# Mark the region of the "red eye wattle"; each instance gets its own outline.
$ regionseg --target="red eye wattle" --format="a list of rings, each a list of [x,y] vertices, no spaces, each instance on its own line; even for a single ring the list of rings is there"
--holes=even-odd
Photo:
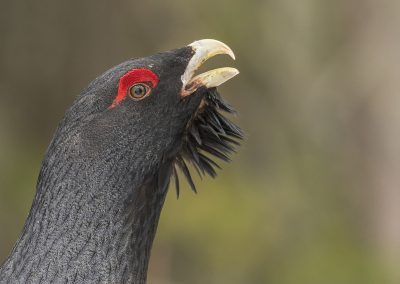
[[[149,95],[152,89],[156,87],[158,83],[158,77],[155,73],[148,69],[141,68],[139,69],[133,69],[128,72],[120,78],[119,83],[118,89],[118,93],[113,102],[110,108],[113,108],[122,102],[128,95],[135,100],[139,100]]]

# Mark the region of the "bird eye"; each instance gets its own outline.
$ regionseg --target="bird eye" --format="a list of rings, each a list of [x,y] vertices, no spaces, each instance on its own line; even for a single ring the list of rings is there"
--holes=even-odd
[[[130,97],[136,100],[139,100],[143,98],[149,94],[151,89],[148,85],[141,83],[133,85],[129,90],[129,93]]]

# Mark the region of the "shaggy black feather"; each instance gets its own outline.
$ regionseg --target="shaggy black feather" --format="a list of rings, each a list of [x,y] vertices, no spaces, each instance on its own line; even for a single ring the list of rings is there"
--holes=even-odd
[[[179,197],[179,179],[176,167],[180,168],[183,174],[187,180],[192,190],[196,193],[196,187],[194,183],[187,163],[191,163],[201,177],[208,175],[214,178],[217,174],[214,168],[222,168],[211,158],[217,158],[227,162],[231,161],[229,157],[235,151],[235,147],[241,144],[238,142],[244,138],[244,133],[239,127],[225,117],[222,112],[230,114],[236,114],[235,109],[225,101],[215,88],[206,89],[202,104],[197,112],[189,122],[186,131],[182,148],[176,157],[175,161],[174,174],[177,197]]]

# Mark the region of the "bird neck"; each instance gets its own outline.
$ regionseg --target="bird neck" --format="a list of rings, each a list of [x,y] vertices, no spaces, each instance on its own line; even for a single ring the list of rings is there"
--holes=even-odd
[[[39,176],[36,195],[30,212],[20,237],[7,261],[0,270],[0,283],[57,283],[63,281],[74,283],[145,283],[150,252],[167,189],[160,189],[155,178],[143,178],[140,172],[126,166],[128,162],[126,155],[89,158],[77,155],[62,148],[50,147]]]

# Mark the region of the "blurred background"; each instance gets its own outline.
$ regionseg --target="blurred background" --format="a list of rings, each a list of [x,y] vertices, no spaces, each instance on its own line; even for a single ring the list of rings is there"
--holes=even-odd
[[[236,62],[224,57],[213,58],[204,68],[227,65],[237,67],[242,74],[220,88],[221,93],[240,111],[236,119],[249,136],[231,163],[225,165],[216,180],[208,178],[198,184],[199,194],[193,194],[186,185],[179,199],[170,191],[161,219],[150,263],[149,283],[266,283],[273,284],[400,283],[400,51],[400,1],[349,0],[329,1],[312,0],[130,1],[11,1],[0,1],[0,263],[6,258],[19,234],[30,207],[42,158],[59,120],[76,95],[95,77],[110,67],[131,57],[140,57],[185,45],[197,39],[214,38],[227,43],[236,53]]]

